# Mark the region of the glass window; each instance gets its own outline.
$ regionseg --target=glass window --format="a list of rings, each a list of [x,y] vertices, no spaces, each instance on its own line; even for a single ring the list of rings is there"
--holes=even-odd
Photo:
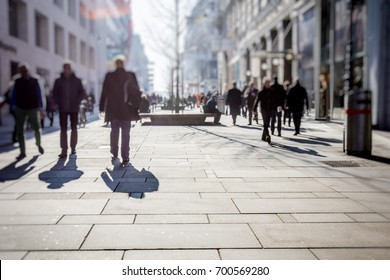
[[[76,19],[76,0],[68,0],[68,15],[73,18]]]
[[[59,55],[64,56],[65,53],[64,48],[64,43],[65,45],[64,38],[64,29],[60,26],[56,24],[55,23],[54,30],[54,34],[55,38],[54,39],[55,53]]]
[[[46,49],[48,49],[49,45],[48,34],[49,36],[48,27],[48,18],[40,13],[36,11],[35,14],[35,38],[36,46]]]
[[[8,10],[9,30],[9,34],[12,36],[16,37],[25,41],[27,41],[27,8],[25,3],[21,1],[13,0],[9,0],[8,3]]]
[[[77,60],[77,45],[76,36],[72,34],[69,34],[69,58],[74,61],[76,62]]]

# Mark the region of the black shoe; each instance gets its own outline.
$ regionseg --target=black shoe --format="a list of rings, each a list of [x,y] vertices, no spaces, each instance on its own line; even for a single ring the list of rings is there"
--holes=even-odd
[[[123,166],[128,166],[129,162],[129,159],[124,159],[121,164]]]
[[[269,136],[266,137],[266,142],[268,142],[268,144],[271,144],[271,137]]]
[[[38,150],[40,154],[44,154],[44,148],[43,150],[42,146],[38,146]]]
[[[252,123],[248,123],[248,125],[252,125]]]
[[[293,134],[295,135],[294,136],[298,135],[300,133],[297,132]]]
[[[17,160],[21,160],[26,157],[26,154],[25,153],[21,153],[18,157],[16,157]]]
[[[57,156],[61,159],[63,159],[67,157],[67,153],[65,152],[66,153],[63,152]]]
[[[281,137],[281,133],[279,131],[278,136],[279,137]]]
[[[76,153],[77,153],[75,149],[72,149],[71,154],[72,155],[76,155]]]

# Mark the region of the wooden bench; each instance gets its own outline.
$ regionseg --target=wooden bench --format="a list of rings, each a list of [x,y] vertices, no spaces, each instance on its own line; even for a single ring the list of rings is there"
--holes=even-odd
[[[215,117],[216,115],[217,114],[207,113],[203,113],[181,114],[171,114],[141,113],[140,116],[142,118],[150,118],[151,122],[151,124],[156,125],[199,125],[204,124],[207,117]]]

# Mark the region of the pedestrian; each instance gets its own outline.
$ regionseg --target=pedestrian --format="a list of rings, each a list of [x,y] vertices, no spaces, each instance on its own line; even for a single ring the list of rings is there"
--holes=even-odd
[[[78,121],[78,115],[81,101],[85,95],[85,91],[83,87],[82,82],[75,74],[73,70],[70,62],[65,62],[63,65],[63,71],[60,76],[55,81],[53,89],[53,97],[58,106],[59,111],[60,129],[61,129],[60,136],[60,141],[61,153],[59,154],[59,158],[67,158],[68,142],[67,130],[68,128],[68,116],[70,120],[71,130],[70,142],[71,154],[75,156],[78,137],[78,133],[77,129]]]
[[[3,95],[4,99],[3,100],[0,104],[0,110],[6,104],[10,105],[9,106],[9,111],[13,118],[14,122],[14,124],[12,134],[12,143],[14,143],[18,142],[17,134],[16,119],[15,110],[12,108],[11,103],[11,97],[14,81],[10,81],[9,84],[9,86],[5,93]]]
[[[233,121],[233,125],[236,125],[237,115],[239,115],[242,102],[242,92],[238,89],[237,88],[237,84],[235,81],[233,84],[233,88],[228,91],[228,93],[226,101],[226,106],[227,104],[230,108],[230,113],[232,116]]]
[[[282,122],[282,112],[285,104],[286,94],[286,93],[283,86],[282,85],[278,83],[278,77],[275,76],[273,85],[271,87],[275,96],[275,101],[274,108],[272,108],[271,115],[271,131],[272,135],[274,135],[275,129],[275,124],[277,121],[277,129],[279,138],[281,136]]]
[[[291,113],[292,113],[294,125],[295,127],[295,134],[293,135],[297,135],[300,134],[301,120],[303,113],[305,104],[308,111],[309,111],[309,106],[308,97],[306,89],[302,86],[301,85],[299,79],[296,79],[296,82],[294,86],[290,88],[287,94],[287,106]]]
[[[94,92],[93,91],[92,89],[87,97],[88,103],[88,112],[89,110],[90,114],[93,114],[94,113],[94,109],[96,101]]]
[[[286,97],[284,106],[283,107],[283,125],[286,125],[286,119],[288,119],[288,126],[291,127],[291,113],[290,111],[287,107],[287,93],[289,89],[290,85],[290,81],[286,80],[285,82],[284,80],[283,86],[286,93]]]
[[[20,77],[16,78],[12,90],[10,103],[12,110],[14,110],[16,118],[16,123],[17,137],[19,142],[20,154],[17,158],[18,161],[26,157],[26,151],[24,133],[24,126],[27,118],[35,135],[36,145],[40,154],[44,154],[44,150],[41,145],[40,118],[44,118],[44,105],[42,97],[41,87],[37,78],[33,77],[30,73],[29,65],[26,63],[21,63],[19,66]]]
[[[260,102],[260,110],[262,115],[263,123],[263,128],[262,141],[267,141],[270,145],[271,141],[271,137],[269,133],[269,128],[272,108],[274,108],[276,101],[275,95],[272,88],[271,87],[269,78],[265,77],[263,80],[263,88],[259,93],[256,99],[254,107],[256,111],[259,104]]]
[[[206,103],[205,107],[204,108],[204,113],[209,113],[216,114],[216,116],[214,118],[214,124],[220,124],[220,119],[222,114],[217,108],[217,104],[216,100],[217,96],[215,95],[214,95],[210,97]]]
[[[142,94],[141,97],[141,101],[139,107],[139,113],[150,113],[150,104],[146,95],[141,93]]]
[[[122,165],[125,166],[129,164],[130,148],[130,138],[131,120],[139,120],[138,110],[141,100],[141,94],[135,74],[132,72],[127,72],[124,68],[124,64],[125,58],[122,56],[117,56],[115,60],[116,68],[114,72],[107,73],[103,84],[103,88],[99,106],[100,112],[105,112],[107,120],[111,123],[110,145],[113,163],[119,160],[118,158],[119,146],[119,133],[121,129],[121,149]]]
[[[249,87],[247,91],[247,107],[249,120],[248,125],[252,125],[253,115],[255,115],[256,124],[257,122],[258,124],[258,119],[256,115],[256,111],[254,111],[254,105],[258,94],[258,90],[259,89],[255,88],[255,84],[252,82]]]

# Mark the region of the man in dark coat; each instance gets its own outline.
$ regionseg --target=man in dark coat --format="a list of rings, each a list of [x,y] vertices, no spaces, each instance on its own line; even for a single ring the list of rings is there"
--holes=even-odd
[[[295,134],[293,135],[297,135],[300,133],[301,119],[303,114],[304,108],[304,104],[306,104],[306,107],[308,111],[309,109],[309,105],[307,92],[305,88],[300,85],[299,79],[297,79],[295,85],[289,89],[288,93],[287,94],[287,106],[289,110],[292,114],[295,128]]]
[[[282,112],[285,104],[286,94],[286,93],[283,86],[282,85],[278,83],[278,78],[274,76],[274,83],[271,87],[273,90],[275,97],[275,106],[276,107],[272,108],[271,115],[271,132],[273,136],[274,134],[275,128],[275,124],[277,121],[277,126],[278,134],[279,138],[281,136],[282,122]]]
[[[276,100],[275,95],[270,85],[270,80],[266,77],[263,82],[264,87],[262,91],[260,91],[255,102],[255,103],[254,107],[256,111],[259,103],[260,103],[260,110],[262,115],[263,123],[263,129],[262,140],[267,142],[270,143],[271,139],[268,128],[269,128],[270,121],[272,108],[274,108],[276,103]]]
[[[129,162],[130,142],[130,138],[131,120],[139,120],[138,110],[141,100],[141,95],[135,73],[125,71],[124,66],[125,57],[120,56],[115,59],[116,71],[107,73],[103,84],[103,88],[99,106],[100,112],[106,112],[106,121],[111,122],[110,147],[111,145],[112,161],[114,162],[118,160],[119,144],[119,133],[121,129],[121,149],[122,165],[126,166]]]
[[[207,102],[204,108],[204,113],[212,113],[217,115],[214,118],[214,124],[218,124],[220,123],[220,119],[222,114],[217,108],[217,104],[216,99],[217,98],[214,94],[214,96],[211,96]]]
[[[254,106],[258,93],[258,89],[256,88],[255,87],[254,83],[252,82],[247,90],[247,104],[249,116],[249,121],[248,125],[252,125],[253,113],[257,114],[256,113],[256,111],[254,111]],[[256,123],[258,123],[258,118],[255,114]]]
[[[228,91],[228,93],[226,101],[226,106],[227,104],[230,108],[230,112],[232,116],[233,121],[233,125],[237,125],[236,124],[237,115],[239,115],[242,102],[242,93],[238,88],[237,90],[237,85],[235,81],[233,84],[233,88]]]
[[[78,140],[78,133],[77,129],[78,119],[78,115],[81,101],[85,96],[85,91],[81,81],[73,72],[70,62],[65,62],[63,65],[63,71],[60,77],[55,80],[54,86],[52,91],[54,100],[58,106],[61,132],[60,135],[60,139],[61,153],[59,154],[59,158],[67,158],[68,142],[67,132],[68,124],[68,117],[70,118],[71,130],[70,144],[71,150],[71,154],[76,154],[76,148]]]

